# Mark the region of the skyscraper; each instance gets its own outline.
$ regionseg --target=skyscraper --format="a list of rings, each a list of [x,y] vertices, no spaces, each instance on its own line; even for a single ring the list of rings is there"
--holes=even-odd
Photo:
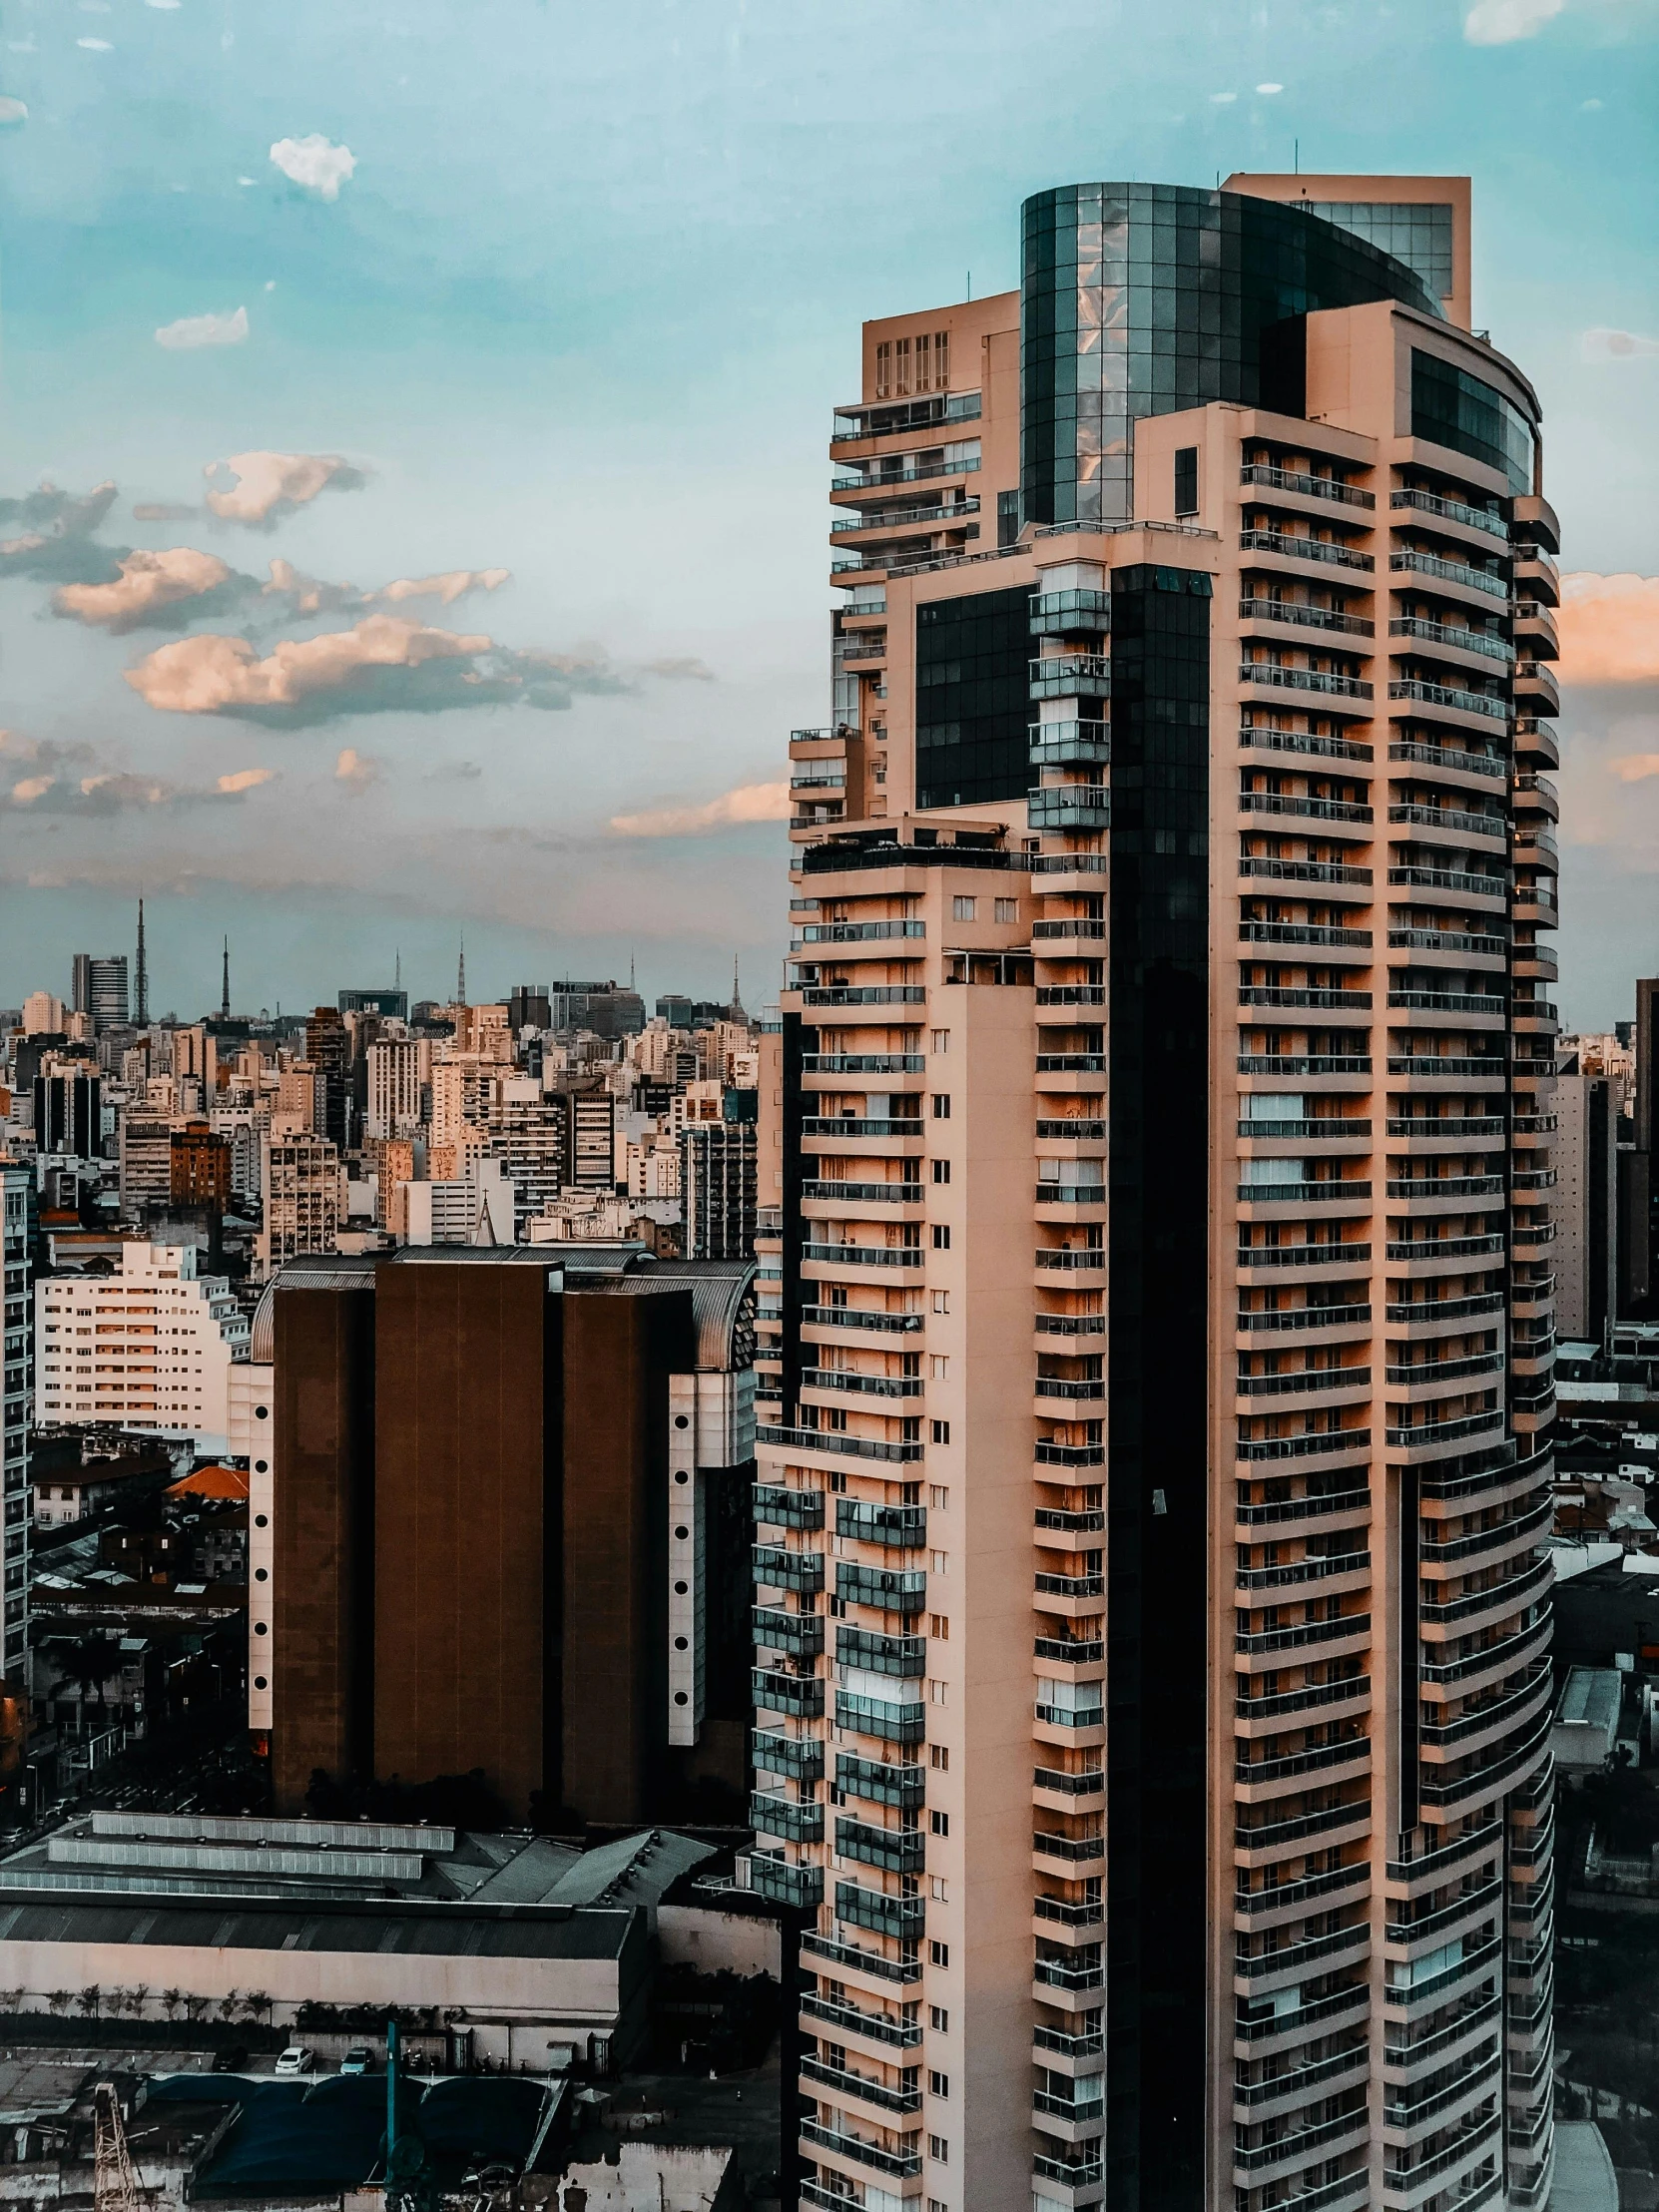
[[[125,953],[101,957],[78,952],[72,959],[72,995],[74,1012],[90,1014],[97,1031],[126,1024],[129,1019],[129,994],[128,961]]]
[[[977,2207],[1541,2206],[1549,2188],[1549,1588],[1551,957],[1537,936],[1555,923],[1555,519],[1539,488],[1538,405],[1524,374],[1469,328],[1468,184],[1460,179],[1260,178],[1212,191],[1106,183],[1040,193],[1024,205],[1021,290],[864,325],[860,397],[834,419],[832,722],[794,737],[797,944],[781,1034],[782,1209],[779,1325],[762,1349],[753,1884],[803,1909],[806,2197]]]

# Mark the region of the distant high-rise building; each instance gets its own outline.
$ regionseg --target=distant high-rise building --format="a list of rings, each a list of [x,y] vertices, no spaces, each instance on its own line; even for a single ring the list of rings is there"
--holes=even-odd
[[[1023,205],[1020,290],[864,325],[860,398],[833,422],[836,578],[830,726],[796,736],[795,981],[782,1007],[781,1208],[772,1417],[759,1428],[755,1887],[805,1910],[801,2150],[815,2204],[881,2191],[943,2212],[1495,2206],[1537,2212],[1550,2192],[1550,1564],[1553,1007],[1556,520],[1540,489],[1536,393],[1469,320],[1468,184],[1460,179],[1241,177],[1217,191],[1107,182],[1040,192]]]
[[[319,1006],[305,1022],[305,1057],[322,1075],[322,1117],[317,1130],[343,1153],[350,1141],[349,1121],[350,1079],[349,1075],[350,1037],[339,1011]]]
[[[367,1047],[364,1135],[371,1140],[409,1135],[426,1117],[431,1082],[432,1046],[427,1038],[378,1039]]]
[[[756,1229],[758,1132],[755,1120],[724,1120],[684,1124],[679,1137],[680,1181],[687,1259],[729,1260],[753,1258]]]
[[[152,1205],[172,1202],[172,1139],[179,1120],[173,1115],[130,1108],[119,1117],[119,1190],[122,1213],[130,1220],[137,1220]]]
[[[3,1534],[0,1538],[0,1672],[14,1696],[24,1693],[28,1637],[29,1538],[29,1439],[33,1354],[35,1331],[31,1283],[32,1217],[35,1179],[30,1169],[0,1159],[0,1499],[4,1506]]]
[[[615,982],[565,980],[553,983],[548,990],[549,1021],[544,1025],[556,1030],[588,1030],[610,1040],[637,1033],[645,1026],[644,1001],[635,989]]]
[[[400,986],[375,988],[342,988],[337,995],[338,1011],[342,1014],[368,1012],[405,1020],[408,1015],[408,995]]]
[[[182,1128],[173,1129],[171,1141],[171,1200],[174,1205],[202,1206],[221,1216],[231,1207],[233,1148],[230,1137],[213,1129],[207,1120],[188,1119]]]
[[[102,1088],[100,1076],[90,1071],[61,1067],[55,1072],[36,1075],[33,1088],[36,1151],[41,1156],[64,1155],[90,1160],[103,1155]]]
[[[276,1113],[263,1142],[261,1177],[265,1221],[256,1245],[261,1272],[267,1275],[295,1255],[333,1252],[346,1213],[338,1148],[292,1115]]]
[[[44,1035],[62,1037],[65,1033],[66,1010],[62,1001],[48,992],[38,991],[29,994],[25,999],[21,1011],[21,1027],[25,1036]]]
[[[102,957],[77,952],[73,957],[72,970],[73,1011],[90,1015],[97,1031],[125,1025],[129,1020],[129,969],[127,955],[119,954]]]
[[[743,1788],[747,1692],[742,1570],[752,1469],[750,1270],[655,1266],[627,1249],[565,1249],[398,1253],[395,1259],[283,1270],[256,1327],[256,1353],[272,1346],[275,1469],[256,1476],[252,1505],[276,1526],[270,1581],[254,1599],[253,1694],[271,1697],[274,1781],[278,1808],[297,1812],[317,1768],[344,1783],[399,1775],[405,1783],[477,1769],[517,1821],[566,1806],[595,1822],[633,1824],[674,1814],[701,1780]]]
[[[515,1035],[526,1026],[545,1030],[552,1026],[550,985],[544,984],[515,985],[510,993],[508,1023]]]

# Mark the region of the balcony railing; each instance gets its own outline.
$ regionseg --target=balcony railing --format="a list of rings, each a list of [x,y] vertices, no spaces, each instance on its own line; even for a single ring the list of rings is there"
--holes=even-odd
[[[1347,545],[1274,530],[1254,529],[1243,531],[1240,541],[1242,550],[1270,553],[1363,572],[1375,571],[1375,559],[1369,554],[1355,552]]]
[[[1392,553],[1389,563],[1390,571],[1397,573],[1416,573],[1474,590],[1507,601],[1510,591],[1504,576],[1415,550]]]
[[[1241,601],[1240,614],[1242,620],[1265,620],[1349,635],[1370,637],[1375,635],[1375,623],[1370,619],[1353,616],[1337,610],[1266,598],[1246,597]]]
[[[1506,721],[1510,710],[1506,700],[1459,688],[1436,684],[1413,678],[1389,681],[1388,696],[1390,700],[1404,701]]]
[[[1500,511],[1474,507],[1466,503],[1440,496],[1416,487],[1395,488],[1390,495],[1390,507],[1394,509],[1413,509],[1433,516],[1442,517],[1480,531],[1506,543],[1509,531]]]
[[[1335,477],[1290,470],[1263,463],[1246,463],[1241,466],[1240,485],[1255,485],[1365,509],[1375,509],[1376,494]]]

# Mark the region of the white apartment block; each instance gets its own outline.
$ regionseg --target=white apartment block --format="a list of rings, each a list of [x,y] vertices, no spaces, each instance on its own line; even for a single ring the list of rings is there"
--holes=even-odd
[[[26,1647],[29,1522],[28,1451],[31,1316],[28,1292],[30,1267],[29,1206],[32,1172],[27,1168],[0,1162],[0,1291],[3,1295],[3,1368],[0,1372],[0,1499],[3,1503],[3,1614],[0,1618],[0,1673],[16,1681],[23,1665]]]
[[[125,1243],[120,1276],[54,1278],[37,1284],[35,1296],[35,1354],[37,1418],[42,1428],[114,1424],[136,1432],[193,1442],[198,1452],[224,1452],[229,1446],[230,1374],[234,1363],[247,1357],[249,1326],[223,1277],[200,1276],[194,1247]]]
[[[381,1040],[369,1046],[367,1056],[367,1096],[365,1134],[370,1139],[409,1136],[425,1118],[425,1096],[431,1080],[432,1050],[429,1038]]]
[[[277,1113],[264,1142],[262,1164],[265,1218],[256,1249],[262,1274],[269,1275],[285,1260],[303,1252],[334,1251],[338,1233],[347,1213],[346,1191],[336,1146],[307,1128],[297,1115]]]

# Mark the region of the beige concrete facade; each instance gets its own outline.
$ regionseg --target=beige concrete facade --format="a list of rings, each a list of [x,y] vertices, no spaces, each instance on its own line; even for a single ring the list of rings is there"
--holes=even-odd
[[[1469,332],[1465,181],[1299,179],[1326,202],[1447,206],[1453,245],[1444,317],[1397,297],[1308,313],[1302,414],[1219,400],[1136,421],[1131,525],[1052,525],[1007,512],[1020,493],[1019,293],[865,325],[862,402],[841,411],[831,454],[861,564],[834,625],[834,723],[796,736],[795,983],[762,1085],[762,1151],[783,1163],[776,1237],[764,1237],[757,1610],[756,1886],[805,1909],[804,2202],[970,2212],[1163,2203],[1419,2212],[1491,2204],[1538,2212],[1549,2181],[1548,1500],[1552,1295],[1553,844],[1555,523],[1536,483],[1424,434],[1426,385],[1469,378],[1533,427],[1537,404],[1520,371]],[[1206,1652],[1201,1726],[1203,1942],[1183,2179],[1166,2181],[1143,2113],[1161,2056],[1130,2077],[1112,2036],[1195,1929],[1113,1925],[1118,1835],[1138,1792],[1106,1717],[1169,1621],[1129,1610],[1128,1545],[1142,1607],[1174,1597]],[[1030,796],[941,806],[918,742],[917,703],[953,675],[926,633],[973,594],[1029,597]],[[1123,1192],[1131,1113],[1117,991],[1149,994],[1144,1035],[1156,1064],[1159,981],[1143,982],[1113,916],[1157,917],[1166,900],[1203,903],[1202,1099],[1170,1045],[1171,1125],[1200,1109],[1208,1135],[1152,1188]],[[1162,701],[1135,675],[1155,593],[1208,610],[1204,831],[1152,830]],[[1114,1286],[1183,1209],[1209,1241],[1203,1355],[1114,1314]],[[1203,1396],[1198,1503],[1159,1452]],[[1136,1695],[1148,1794],[1160,1791],[1157,1679]],[[1146,1429],[1124,1473],[1134,1403]]]

